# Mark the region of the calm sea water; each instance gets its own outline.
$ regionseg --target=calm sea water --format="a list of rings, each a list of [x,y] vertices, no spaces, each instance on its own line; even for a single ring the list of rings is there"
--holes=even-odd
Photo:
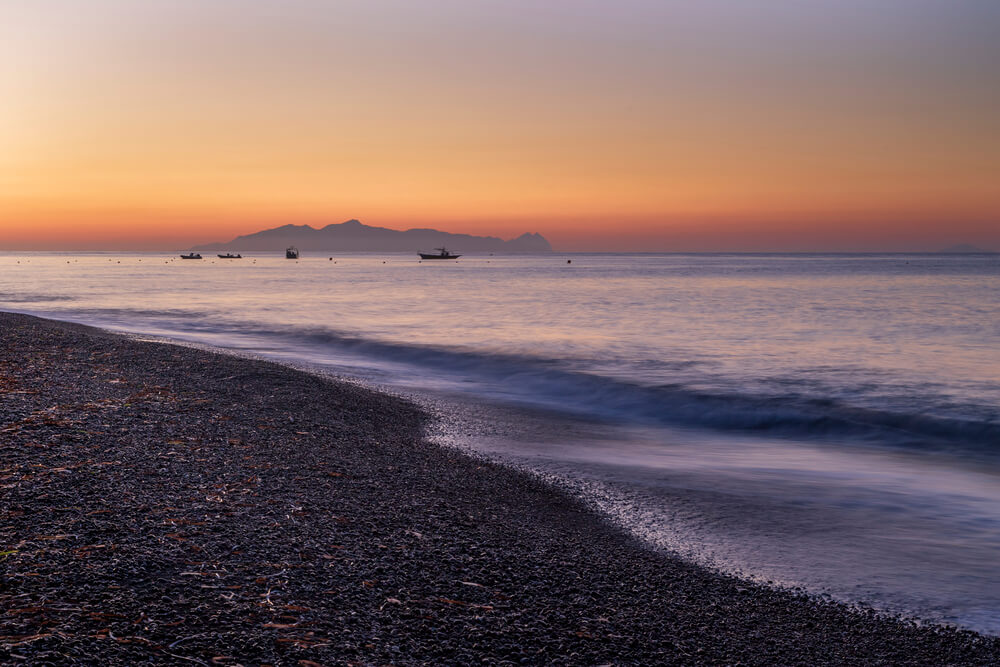
[[[414,256],[359,254],[286,260],[275,255],[229,260],[184,261],[161,254],[7,254],[0,255],[0,308],[240,350],[355,378],[411,396],[446,417],[432,435],[538,472],[573,490],[650,542],[725,571],[1000,634],[1000,257],[987,255],[606,255],[466,256],[456,262],[418,262]]]

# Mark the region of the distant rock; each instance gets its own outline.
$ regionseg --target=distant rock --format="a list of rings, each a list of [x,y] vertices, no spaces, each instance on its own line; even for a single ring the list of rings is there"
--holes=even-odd
[[[941,250],[938,252],[953,254],[994,254],[996,251],[983,248],[968,244],[957,244]]]
[[[197,251],[282,251],[289,246],[299,247],[303,251],[329,252],[358,251],[404,252],[430,251],[443,245],[458,253],[479,252],[551,252],[552,248],[548,241],[538,233],[527,233],[507,241],[500,238],[448,233],[432,229],[413,229],[402,231],[365,225],[353,219],[339,224],[332,224],[319,229],[306,225],[285,225],[238,237],[226,243],[213,243],[192,247]]]

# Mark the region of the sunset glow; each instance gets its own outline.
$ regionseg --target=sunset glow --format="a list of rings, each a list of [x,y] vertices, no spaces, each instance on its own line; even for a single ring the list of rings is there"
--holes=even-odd
[[[82,3],[47,1],[4,4],[0,16],[0,248],[170,248],[215,241],[289,222],[322,225],[351,218],[398,229],[421,226],[506,237],[537,230],[562,250],[919,250],[966,242],[1000,249],[1000,89],[995,79],[1000,57],[1000,4],[975,0],[806,3],[788,1],[683,3],[636,0],[621,3],[295,2],[274,3],[98,0]]]

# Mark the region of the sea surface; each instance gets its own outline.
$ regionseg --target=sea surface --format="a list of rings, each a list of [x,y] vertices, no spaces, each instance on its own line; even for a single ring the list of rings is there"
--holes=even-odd
[[[351,378],[413,398],[441,417],[430,436],[536,472],[575,492],[646,541],[716,569],[876,608],[1000,635],[1000,255],[638,254],[467,255],[456,261],[418,261],[415,255],[381,254],[304,255],[298,262],[273,254],[234,260],[181,260],[177,255],[122,253],[58,254],[0,253],[0,308],[238,351]]]

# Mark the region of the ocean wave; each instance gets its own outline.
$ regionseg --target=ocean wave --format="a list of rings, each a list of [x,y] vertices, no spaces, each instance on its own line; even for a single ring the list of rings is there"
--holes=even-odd
[[[767,395],[739,388],[734,381],[731,390],[707,391],[682,382],[652,385],[593,372],[594,365],[579,359],[553,359],[371,339],[322,327],[275,327],[175,310],[112,309],[79,311],[77,321],[209,343],[222,347],[240,347],[309,363],[345,365],[353,370],[368,368],[383,382],[405,381],[410,387],[421,384],[475,394],[491,399],[562,411],[589,418],[641,425],[678,426],[815,440],[845,440],[912,448],[971,450],[1000,456],[1000,416],[993,410],[971,405],[966,413],[985,414],[985,418],[933,414],[935,396],[928,395],[912,401],[910,411],[880,409],[795,391],[792,383],[782,393]],[[686,360],[663,360],[659,365],[686,369],[686,378],[696,366]]]
[[[243,324],[234,331],[292,350],[306,361],[322,360],[330,352],[359,358],[376,369],[387,363],[411,368],[417,377],[433,382],[451,382],[463,391],[607,420],[749,432],[809,439],[847,439],[911,447],[971,448],[1000,455],[1000,414],[985,418],[955,417],[928,414],[929,396],[923,402],[913,401],[913,411],[886,410],[851,404],[845,401],[792,392],[766,396],[738,391],[714,392],[696,389],[682,383],[648,385],[587,371],[585,361],[552,359],[374,340],[319,328],[280,330]],[[212,323],[191,321],[186,328],[216,330]],[[689,362],[663,362],[685,367]],[[223,337],[234,330],[218,331]]]
[[[34,303],[63,302],[67,302],[76,300],[76,298],[71,296],[35,294],[14,294],[0,293],[0,304],[7,303],[23,304]]]

